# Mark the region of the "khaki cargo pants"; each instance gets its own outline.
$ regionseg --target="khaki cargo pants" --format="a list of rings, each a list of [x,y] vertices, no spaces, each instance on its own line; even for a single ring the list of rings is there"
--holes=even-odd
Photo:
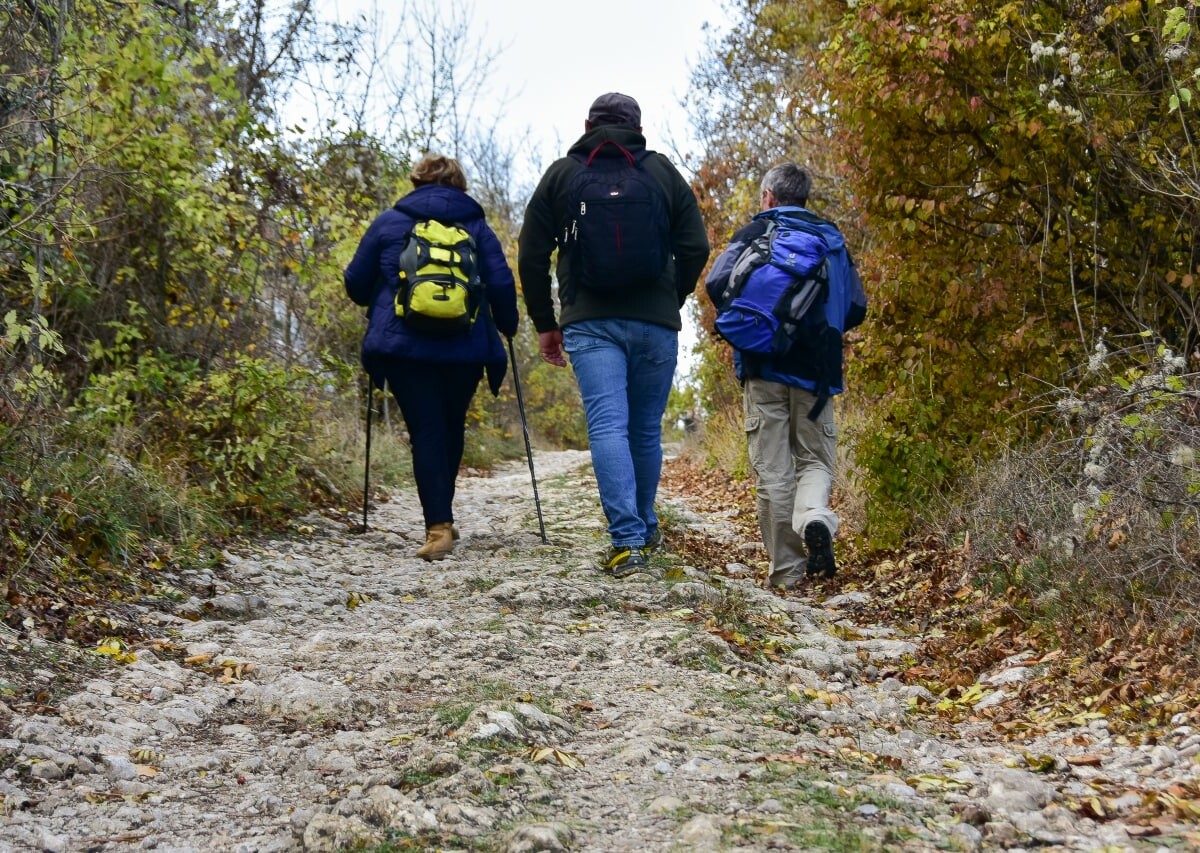
[[[756,475],[758,517],[762,540],[770,558],[770,585],[792,586],[805,576],[806,552],[803,536],[804,527],[811,521],[821,521],[834,536],[839,526],[839,518],[828,507],[835,468],[837,434],[833,399],[829,400],[816,421],[810,421],[806,416],[817,398],[809,391],[761,379],[749,379],[743,383],[745,418],[749,457]]]

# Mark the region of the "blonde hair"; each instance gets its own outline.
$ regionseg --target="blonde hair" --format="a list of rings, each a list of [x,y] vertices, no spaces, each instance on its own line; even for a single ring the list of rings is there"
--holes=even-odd
[[[460,163],[455,159],[436,154],[427,154],[415,165],[410,174],[410,179],[414,187],[418,187],[431,184],[445,185],[466,191],[467,187],[466,175]]]

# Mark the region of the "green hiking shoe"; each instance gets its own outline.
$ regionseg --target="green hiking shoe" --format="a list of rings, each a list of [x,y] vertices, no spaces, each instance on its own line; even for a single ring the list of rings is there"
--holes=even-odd
[[[643,551],[647,556],[656,552],[664,545],[664,539],[661,527],[656,527],[643,547]]]
[[[605,570],[611,570],[615,578],[622,578],[647,569],[647,562],[641,547],[634,546],[611,546],[600,563],[600,567]]]

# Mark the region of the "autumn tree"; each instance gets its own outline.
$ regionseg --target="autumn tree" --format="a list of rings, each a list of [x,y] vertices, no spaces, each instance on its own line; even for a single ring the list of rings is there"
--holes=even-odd
[[[7,537],[0,543],[0,565],[21,570],[0,578],[9,591],[59,584],[74,565],[108,570],[137,563],[147,548],[167,549],[235,522],[280,523],[332,486],[318,438],[353,398],[363,318],[342,292],[341,271],[368,222],[402,192],[415,135],[384,136],[329,119],[304,133],[288,94],[321,78],[326,61],[343,70],[357,53],[348,41],[364,34],[356,25],[328,25],[316,19],[313,4],[248,0],[240,4],[0,0],[7,26],[0,34],[0,505]],[[493,199],[503,198],[502,158],[487,176]],[[466,130],[440,120],[415,127]]]
[[[828,135],[829,172],[842,178],[843,221],[851,223],[872,305],[862,340],[854,345],[848,385],[866,400],[869,419],[855,432],[854,455],[867,475],[869,532],[880,545],[895,540],[925,503],[951,486],[958,473],[999,446],[1036,436],[1047,427],[1038,399],[1104,335],[1152,330],[1186,353],[1200,341],[1195,281],[1197,219],[1192,92],[1198,65],[1191,48],[1194,11],[1189,4],[1018,2],[885,0],[851,5],[744,2],[736,33],[757,57],[760,43],[781,45],[750,92],[774,92],[763,113],[785,128],[791,103],[810,103]],[[768,122],[732,116],[728,129],[748,138]],[[714,173],[737,161],[726,144],[710,166]],[[738,80],[738,65],[726,47],[726,79]],[[814,37],[782,43],[793,32],[812,32]],[[788,154],[807,160],[798,144]]]
[[[1193,120],[1187,87],[1197,65],[1185,48],[1190,34],[1185,7],[1125,2],[1101,8],[1085,3],[862,3],[844,17],[822,63],[823,77],[837,104],[838,130],[858,202],[886,249],[873,259],[881,268],[876,317],[859,362],[861,386],[880,405],[858,455],[879,483],[874,518],[887,530],[901,501],[926,499],[966,462],[1005,441],[1035,435],[1044,425],[1033,407],[1048,382],[1057,381],[1102,335],[1151,329],[1187,352],[1197,343],[1195,273],[1196,199],[1178,191],[1191,173]]]
[[[841,208],[841,193],[830,146],[829,116],[822,93],[806,84],[818,57],[823,19],[799,13],[789,5],[758,0],[738,0],[725,4],[730,17],[723,28],[709,30],[708,55],[692,70],[692,87],[685,103],[703,151],[693,181],[714,254],[723,250],[733,233],[759,211],[761,178],[771,166],[788,159],[804,163],[816,173],[813,206],[834,217]],[[734,377],[731,350],[713,334],[714,308],[704,296],[688,301],[694,320],[701,331],[697,372],[699,395],[708,413],[706,450],[711,463],[741,469],[746,466],[737,449],[743,444],[740,393]]]

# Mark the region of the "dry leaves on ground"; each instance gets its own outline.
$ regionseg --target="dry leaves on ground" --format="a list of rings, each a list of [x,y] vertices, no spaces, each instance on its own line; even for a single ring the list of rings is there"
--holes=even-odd
[[[869,602],[842,605],[842,610],[858,625],[886,624],[919,641],[917,660],[884,674],[927,687],[940,700],[918,709],[936,723],[989,722],[998,738],[1019,738],[1105,716],[1119,741],[1151,744],[1172,727],[1172,718],[1184,713],[1200,723],[1200,664],[1186,647],[1138,632],[1137,625],[1120,637],[1103,627],[1085,634],[1074,624],[1051,624],[1032,620],[1022,590],[1010,588],[994,594],[978,583],[964,547],[950,547],[931,537],[894,553],[857,552],[839,541],[839,569],[837,578],[785,594],[823,597],[855,590],[869,593]],[[693,500],[702,494],[704,511],[726,513],[746,539],[758,540],[752,481],[736,481],[722,472],[704,471],[684,456],[665,464],[663,491]],[[1006,700],[984,711],[975,711],[979,678],[1005,663],[1032,668],[1030,679],[1006,688]],[[673,538],[674,549],[711,573],[722,574],[729,559],[728,546],[688,531]]]

